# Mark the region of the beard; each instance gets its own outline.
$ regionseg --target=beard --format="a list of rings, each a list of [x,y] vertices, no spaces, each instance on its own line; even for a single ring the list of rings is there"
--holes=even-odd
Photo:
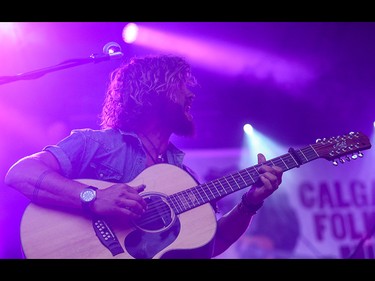
[[[185,110],[184,106],[175,103],[169,102],[164,109],[162,113],[164,122],[169,126],[173,133],[179,136],[195,136],[195,125],[193,121],[193,118],[189,111]]]

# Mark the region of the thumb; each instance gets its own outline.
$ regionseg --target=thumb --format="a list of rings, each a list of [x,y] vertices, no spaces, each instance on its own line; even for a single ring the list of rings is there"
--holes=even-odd
[[[135,190],[139,193],[145,190],[146,186],[145,184],[141,184],[141,185],[135,187]]]
[[[262,153],[258,153],[257,155],[258,163],[259,164],[266,162],[266,158],[265,157]]]

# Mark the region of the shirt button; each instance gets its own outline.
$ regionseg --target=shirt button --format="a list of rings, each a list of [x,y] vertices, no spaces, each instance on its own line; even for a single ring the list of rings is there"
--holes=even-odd
[[[103,173],[101,173],[98,175],[102,178],[104,176]]]

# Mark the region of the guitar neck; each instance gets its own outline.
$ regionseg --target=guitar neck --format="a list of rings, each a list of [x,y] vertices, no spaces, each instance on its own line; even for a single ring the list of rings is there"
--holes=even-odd
[[[305,147],[301,149],[296,149],[290,148],[287,154],[269,160],[264,163],[253,166],[203,184],[198,185],[177,193],[168,196],[169,204],[176,214],[181,213],[202,205],[219,199],[232,193],[243,189],[252,185],[258,181],[260,176],[259,169],[262,165],[277,166],[281,168],[284,172],[302,165],[319,158],[324,158],[332,161],[343,156],[349,157],[350,153],[353,159],[357,158],[356,152],[361,157],[364,155],[360,151],[371,148],[371,144],[367,136],[359,132],[350,132],[349,134],[330,138],[318,139],[316,143]]]
[[[303,164],[307,163],[320,157],[319,156],[311,145],[299,150],[290,149],[288,153],[278,157],[269,160],[262,164],[259,164],[208,182],[185,190],[174,194],[170,195],[168,199],[172,207],[177,214],[184,212],[209,202],[217,200],[237,191],[241,190],[252,185],[258,181],[260,176],[259,169],[262,165],[277,166],[281,168],[285,171],[298,167]]]

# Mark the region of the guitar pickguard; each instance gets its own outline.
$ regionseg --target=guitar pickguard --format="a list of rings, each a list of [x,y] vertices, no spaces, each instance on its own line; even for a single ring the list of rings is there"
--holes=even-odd
[[[168,229],[161,232],[146,232],[140,229],[136,229],[130,233],[128,235],[125,239],[124,245],[128,253],[136,259],[151,259],[158,253],[171,244],[177,238],[180,231],[180,222],[177,218],[173,224]]]
[[[147,203],[148,208],[144,214],[138,219],[133,221],[133,223],[136,227],[136,229],[128,234],[124,241],[124,245],[128,253],[137,259],[149,259],[154,257],[158,253],[173,242],[178,237],[180,230],[180,222],[176,217],[174,212],[167,202],[167,196],[161,193],[152,192],[150,193],[144,193],[142,196]]]

